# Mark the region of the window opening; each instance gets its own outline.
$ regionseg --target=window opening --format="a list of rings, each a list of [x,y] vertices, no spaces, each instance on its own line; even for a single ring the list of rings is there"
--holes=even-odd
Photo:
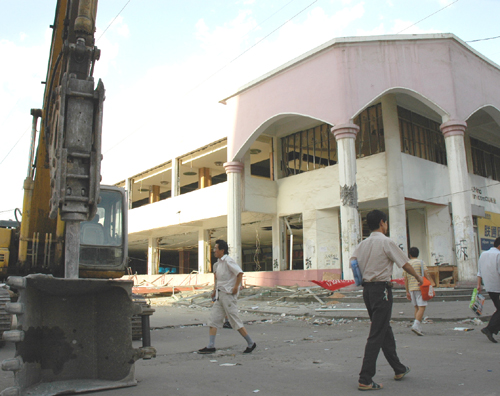
[[[447,165],[445,141],[444,136],[440,130],[440,125],[439,123],[411,111],[398,106],[398,114],[401,139],[401,151],[405,153],[443,165]]]
[[[473,173],[477,175],[495,180],[500,180],[500,148],[494,146],[474,138],[470,138],[471,148],[471,153],[473,165]]]
[[[282,176],[286,177],[325,167],[336,164],[338,160],[337,153],[337,145],[333,135],[330,131],[332,127],[326,123],[309,129],[297,132],[281,138],[281,151],[282,155],[281,166]]]
[[[80,223],[80,263],[90,265],[101,263],[112,266],[119,266],[123,261],[124,254],[123,223],[123,196],[119,191],[101,190],[99,203],[96,214],[92,220]]]
[[[261,134],[253,144],[249,150],[250,156],[250,163],[251,165],[250,172],[253,177],[262,178],[270,180],[273,180],[272,170],[273,164],[273,143],[272,138]]]
[[[132,202],[132,208],[135,208],[166,199],[171,197],[172,162],[168,161],[154,168],[150,169],[135,176],[131,180],[131,189],[129,192],[129,198]]]
[[[227,160],[227,139],[223,139],[186,154],[178,158],[179,170],[179,187],[181,195],[187,193],[200,189],[209,187],[213,185],[228,180],[223,165]]]
[[[356,151],[356,158],[361,158],[386,151],[385,150],[384,129],[383,124],[381,103],[379,103],[366,109],[354,119],[354,123],[360,127],[360,129],[356,137],[355,143]]]
[[[303,253],[303,229],[302,214],[295,214],[283,218],[285,223],[286,231],[286,261],[288,270],[304,270]]]

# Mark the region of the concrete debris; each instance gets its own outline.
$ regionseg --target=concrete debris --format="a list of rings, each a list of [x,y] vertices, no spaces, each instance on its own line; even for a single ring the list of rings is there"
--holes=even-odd
[[[359,290],[346,290],[342,293],[329,291],[318,286],[307,287],[287,286],[266,287],[247,284],[245,288],[241,290],[238,300],[240,312],[247,314],[273,317],[275,322],[300,321],[315,325],[339,325],[346,318],[350,320],[369,321],[369,317]],[[429,303],[428,312],[432,319],[426,316],[422,322],[427,325],[442,321],[458,322],[457,326],[472,327],[483,325],[483,321],[488,321],[491,316],[489,306],[480,318],[474,318],[469,308],[470,294],[468,290],[454,290],[450,288],[439,290],[440,296]],[[149,305],[167,305],[173,308],[188,308],[194,311],[209,311],[213,305],[211,298],[213,284],[196,285],[189,290],[176,291],[175,296],[150,295],[147,297]],[[413,306],[406,298],[404,289],[400,290],[395,289],[393,293],[394,305],[391,323],[399,322],[401,326],[406,327],[408,322],[412,322],[414,318]],[[439,297],[443,296],[443,302]]]
[[[322,298],[328,297],[333,293],[318,286],[310,287],[297,287],[299,286],[288,287],[279,286],[273,287],[264,287],[248,285],[241,292],[238,300],[241,302],[248,300],[267,300],[267,304],[277,306],[277,303],[288,305],[290,301],[305,303],[309,303],[311,298],[324,305],[332,303],[330,302],[325,302]],[[163,294],[149,295],[150,305],[183,305],[187,306],[196,305],[209,308],[212,304],[211,295],[213,289],[213,285],[207,285],[193,285],[191,290],[179,290],[174,294],[167,297]],[[257,309],[260,307],[256,306],[251,309]]]
[[[475,326],[479,326],[483,325],[483,322],[478,318],[475,318],[471,319],[467,319],[457,322],[461,324],[465,324],[469,323],[475,325]]]

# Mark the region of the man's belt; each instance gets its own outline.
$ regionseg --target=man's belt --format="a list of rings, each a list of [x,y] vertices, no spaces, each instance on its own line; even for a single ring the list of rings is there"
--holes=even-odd
[[[364,281],[362,284],[363,287],[372,286],[379,285],[377,286],[383,285],[388,288],[392,288],[393,287],[393,283],[390,281],[378,281],[374,282]]]

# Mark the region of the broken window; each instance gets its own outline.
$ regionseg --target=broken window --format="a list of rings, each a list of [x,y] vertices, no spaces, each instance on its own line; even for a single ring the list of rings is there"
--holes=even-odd
[[[439,123],[411,111],[398,106],[399,125],[401,138],[402,152],[443,165],[447,165],[445,141],[444,136],[440,130],[440,125]]]
[[[179,158],[179,175],[178,173],[180,194],[184,194],[195,190],[205,188],[228,180],[223,165],[227,160],[227,139],[222,139],[185,155]]]
[[[158,257],[159,269],[159,273],[180,274],[187,274],[193,271],[198,271],[198,231],[193,232],[187,232],[183,234],[170,235],[159,238],[158,245],[159,259]]]
[[[242,267],[244,272],[255,271],[273,271],[273,258],[272,227],[271,221],[267,220],[265,221],[255,221],[250,223],[242,224],[241,228],[242,250],[243,254],[242,259]]]
[[[260,135],[250,148],[251,174],[254,177],[263,178],[273,180],[273,143],[272,138],[264,135]]]
[[[495,180],[500,180],[500,148],[493,146],[489,144],[473,138],[470,138],[471,148],[471,153],[473,165],[473,172],[474,174]]]
[[[317,169],[324,168],[331,165],[335,165],[338,161],[336,140],[331,132],[331,126],[327,124],[323,124],[313,128],[291,134],[282,138],[281,141],[282,149],[281,170],[283,177],[286,177]]]
[[[303,231],[302,213],[283,217],[286,229],[286,257],[287,269],[300,270],[304,270]]]
[[[384,129],[383,124],[381,103],[369,107],[361,113],[354,119],[354,123],[360,127],[360,129],[356,137],[355,143],[356,153],[356,158],[361,158],[385,151]]]
[[[157,202],[171,197],[171,187],[172,165],[171,160],[153,168],[134,176],[131,180],[130,185],[129,198],[132,202],[132,208],[136,208],[147,204]]]

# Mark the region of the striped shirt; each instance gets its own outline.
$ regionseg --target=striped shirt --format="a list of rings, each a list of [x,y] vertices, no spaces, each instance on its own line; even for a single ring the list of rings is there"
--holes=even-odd
[[[408,280],[408,290],[411,291],[419,291],[420,287],[417,280],[413,276],[409,275],[405,270],[404,274],[404,278]],[[422,267],[423,261],[415,258],[410,260],[409,263],[414,269],[418,275],[422,276]],[[427,268],[424,263],[424,271],[428,270],[427,269]]]

